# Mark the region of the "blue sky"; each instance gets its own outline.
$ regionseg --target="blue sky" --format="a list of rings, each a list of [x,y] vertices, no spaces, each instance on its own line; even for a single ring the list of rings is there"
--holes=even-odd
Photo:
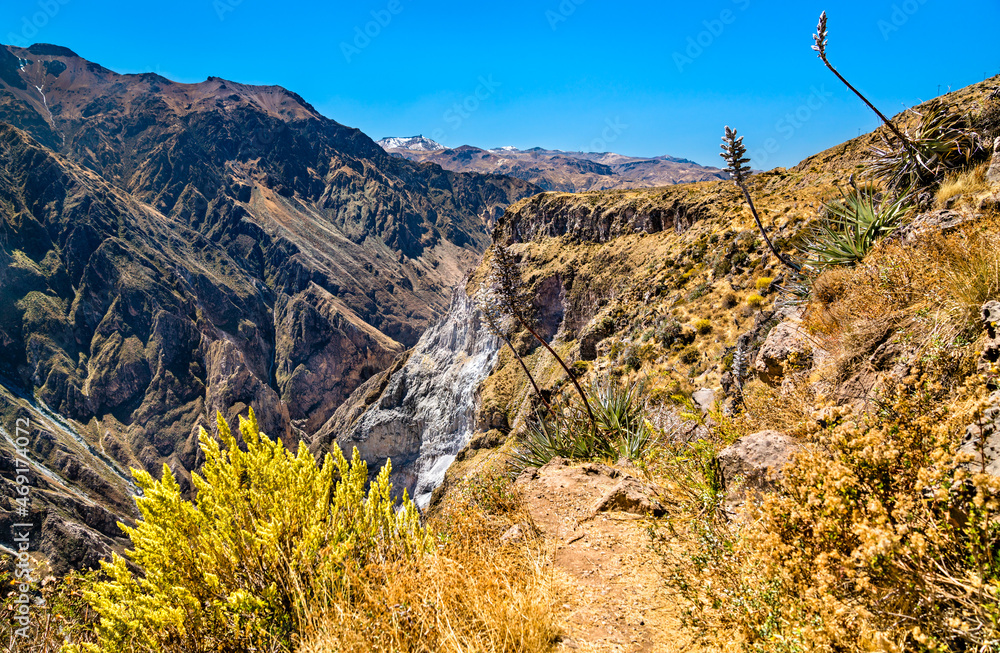
[[[351,1],[173,0],[166,2],[71,0],[4,0],[0,9],[0,42],[48,42],[63,45],[117,72],[154,72],[179,81],[193,82],[216,76],[248,83],[278,84],[295,91],[329,117],[376,137],[422,133],[447,145],[512,146],[615,152],[645,156],[669,154],[719,166],[718,145],[726,123],[744,133],[756,169],[793,165],[805,157],[877,126],[876,118],[825,69],[809,47],[820,11],[830,13],[830,59],[888,115],[938,94],[1000,73],[1000,52],[985,26],[1000,24],[999,0],[898,0],[766,2],[762,0],[714,0],[695,3],[586,0],[471,2],[416,0],[355,0]]]

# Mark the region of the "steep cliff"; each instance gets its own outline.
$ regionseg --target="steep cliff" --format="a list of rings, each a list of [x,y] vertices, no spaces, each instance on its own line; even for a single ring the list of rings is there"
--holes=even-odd
[[[480,314],[462,288],[455,294],[447,317],[426,331],[398,369],[387,371],[378,381],[377,391],[362,388],[353,400],[345,403],[318,433],[313,446],[320,450],[334,442],[347,452],[356,447],[365,460],[378,468],[391,458],[395,491],[407,490],[421,508],[426,506],[435,488],[443,481],[446,470],[473,435],[478,405],[478,387],[494,367],[500,341],[485,328]]]

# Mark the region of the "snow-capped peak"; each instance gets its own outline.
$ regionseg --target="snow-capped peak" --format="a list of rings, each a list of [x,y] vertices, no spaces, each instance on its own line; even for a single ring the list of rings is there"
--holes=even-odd
[[[410,137],[387,137],[376,142],[385,150],[396,149],[400,149],[416,151],[433,151],[446,149],[444,146],[430,139],[425,138],[421,135]]]

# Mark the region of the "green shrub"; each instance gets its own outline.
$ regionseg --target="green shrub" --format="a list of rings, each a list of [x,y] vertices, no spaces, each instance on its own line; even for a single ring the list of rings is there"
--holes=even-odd
[[[709,280],[698,285],[688,294],[687,299],[689,301],[693,301],[703,296],[710,291],[712,284]]]
[[[695,364],[700,358],[700,352],[695,346],[687,346],[681,353],[679,358],[682,363],[689,364]]]
[[[218,421],[221,444],[202,430],[200,440],[205,462],[200,474],[192,475],[197,494],[195,501],[185,501],[173,474],[166,464],[159,482],[143,471],[132,470],[143,495],[136,500],[142,517],[134,528],[123,527],[133,545],[128,554],[138,573],[120,555],[102,566],[109,579],[94,585],[84,596],[101,618],[97,630],[99,646],[85,645],[86,651],[163,651],[183,653],[210,651],[289,650],[308,618],[347,591],[342,582],[344,568],[412,558],[430,545],[415,506],[404,496],[400,507],[391,499],[390,464],[385,465],[366,493],[368,470],[355,448],[350,464],[336,446],[320,466],[303,443],[295,454],[260,432],[252,410],[248,419],[240,419],[240,433],[247,449],[243,452],[220,415]]]
[[[640,355],[640,351],[638,346],[632,345],[625,350],[622,361],[627,370],[639,370],[642,365],[642,359]]]
[[[683,327],[679,321],[675,319],[666,319],[657,327],[655,335],[659,344],[666,348],[671,347],[681,336],[683,331]]]
[[[728,254],[724,254],[716,259],[712,269],[713,275],[716,278],[724,276],[732,270],[732,262],[730,257]]]
[[[764,298],[760,295],[756,293],[753,293],[746,298],[746,303],[749,307],[754,308],[759,308],[763,304]]]
[[[694,326],[696,333],[700,335],[704,335],[708,334],[712,332],[712,325],[711,320],[703,318],[695,321]]]

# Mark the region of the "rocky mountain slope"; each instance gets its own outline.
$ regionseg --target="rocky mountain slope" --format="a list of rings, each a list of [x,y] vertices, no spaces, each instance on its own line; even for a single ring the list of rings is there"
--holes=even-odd
[[[0,46],[0,376],[7,391],[0,405],[4,416],[33,415],[40,430],[31,450],[35,464],[46,465],[59,501],[43,499],[36,525],[47,539],[50,517],[77,534],[48,553],[94,548],[91,540],[114,546],[115,517],[95,518],[78,495],[84,493],[119,518],[132,511],[126,471],[129,465],[155,472],[166,462],[187,482],[186,469],[197,468],[197,428],[221,409],[230,419],[250,405],[258,407],[267,431],[291,442],[314,435],[355,388],[386,367],[449,307],[452,291],[487,246],[487,229],[509,204],[539,189],[509,177],[451,172],[389,156],[364,134],[323,117],[300,97],[279,87],[253,87],[213,78],[199,84],[178,84],[153,74],[119,75],[58,46],[36,45],[26,49]],[[68,420],[58,429],[46,413]],[[94,558],[84,551],[68,565]]]
[[[653,187],[726,178],[726,174],[720,169],[702,166],[690,160],[667,156],[649,158],[631,157],[613,153],[569,152],[536,148],[525,150],[508,147],[487,150],[467,145],[455,148],[447,148],[429,139],[420,136],[407,138],[388,138],[377,141],[387,152],[409,160],[434,163],[448,170],[507,175],[528,181],[547,191],[574,192]]]

